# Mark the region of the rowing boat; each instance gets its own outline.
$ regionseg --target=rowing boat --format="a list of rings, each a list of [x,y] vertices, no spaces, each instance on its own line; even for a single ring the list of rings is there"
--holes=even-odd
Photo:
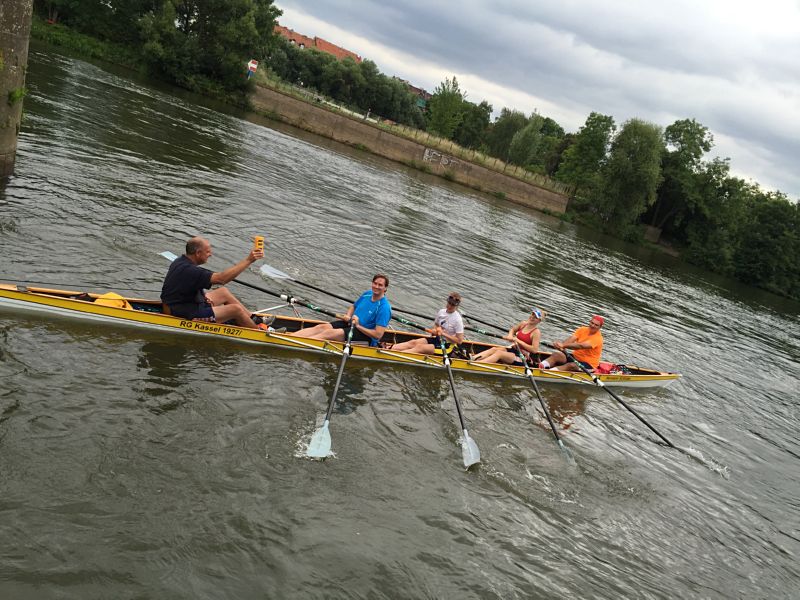
[[[280,333],[244,328],[233,325],[194,321],[165,314],[160,300],[125,297],[114,293],[93,293],[0,283],[0,308],[30,310],[122,325],[135,326],[171,332],[215,337],[275,348],[342,355],[344,343],[289,336]],[[529,379],[522,366],[472,362],[468,357],[494,345],[483,342],[467,340],[462,345],[464,357],[451,356],[452,371],[464,375],[520,378]],[[355,344],[351,346],[351,359],[428,368],[445,369],[442,355],[425,355]],[[663,387],[680,378],[680,374],[643,368],[627,364],[623,372],[596,375],[606,386],[640,388]],[[581,372],[573,373],[549,370],[531,369],[531,373],[538,382],[595,385],[590,376]],[[284,327],[290,332],[317,324],[322,321],[298,316],[276,315],[275,328]],[[382,338],[390,343],[397,343],[420,337],[420,334],[389,329]]]

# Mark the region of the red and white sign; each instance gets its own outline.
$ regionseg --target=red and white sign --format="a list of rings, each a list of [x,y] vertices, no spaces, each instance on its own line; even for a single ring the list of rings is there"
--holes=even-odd
[[[257,69],[258,65],[258,61],[257,61],[253,59],[249,61],[248,66],[248,71],[251,73],[255,73]]]

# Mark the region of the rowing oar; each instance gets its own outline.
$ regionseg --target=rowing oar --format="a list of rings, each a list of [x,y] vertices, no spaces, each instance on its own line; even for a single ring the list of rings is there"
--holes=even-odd
[[[528,362],[518,346],[514,343],[514,347],[519,358],[522,362],[525,369],[526,375],[530,380],[536,395],[550,425],[552,432],[559,447],[563,453],[568,463],[572,466],[576,466],[576,462],[570,451],[564,444],[557,432],[556,426],[540,392],[538,385],[530,369]]]
[[[568,362],[574,362],[586,374],[593,379],[596,386],[600,387],[606,391],[618,402],[665,442],[670,447],[679,449],[651,425],[631,407],[626,403],[614,392],[610,389],[592,372],[585,368],[581,362],[565,351]]]
[[[439,339],[443,357],[443,361],[446,368],[454,398],[455,404],[463,435],[462,444],[462,453],[465,469],[469,469],[472,465],[480,462],[480,453],[476,443],[469,435],[466,426],[452,373],[450,360],[446,345],[446,341],[443,335],[439,335]]]
[[[352,304],[353,300],[344,297],[318,287],[296,279],[289,275],[270,265],[266,264],[260,267],[260,271],[264,276],[276,279],[283,279],[291,281],[297,284],[322,293],[345,302]],[[397,312],[425,319],[429,316],[398,308],[393,307],[392,312],[392,319],[409,326],[424,330],[425,327],[413,322],[407,320],[394,314]],[[491,337],[502,339],[502,336],[475,327],[465,326],[465,329]],[[485,322],[473,317],[463,315],[465,319],[483,323],[506,333],[507,329]]]
[[[345,365],[350,352],[350,346],[355,324],[352,318],[342,353],[342,359],[333,391],[322,426],[315,431],[311,438],[306,454],[310,458],[325,458],[331,455],[331,438],[329,430],[329,424]]]

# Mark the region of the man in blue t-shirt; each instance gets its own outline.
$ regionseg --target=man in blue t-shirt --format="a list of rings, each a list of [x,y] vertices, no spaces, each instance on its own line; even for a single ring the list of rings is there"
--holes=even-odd
[[[368,342],[372,346],[376,346],[380,340],[391,318],[391,306],[385,295],[389,283],[388,276],[381,274],[377,274],[373,277],[371,289],[364,292],[349,309],[340,319],[329,323],[323,323],[288,334],[294,336],[335,341],[344,341],[351,322],[355,324],[352,341]]]
[[[161,301],[169,307],[170,314],[187,319],[214,321],[222,323],[232,320],[241,327],[258,328],[250,313],[227,288],[221,287],[205,292],[214,285],[224,285],[231,281],[257,260],[263,258],[263,250],[252,249],[247,258],[221,272],[213,272],[200,266],[206,262],[212,254],[211,246],[208,240],[196,236],[186,243],[186,253],[172,262],[162,286]]]

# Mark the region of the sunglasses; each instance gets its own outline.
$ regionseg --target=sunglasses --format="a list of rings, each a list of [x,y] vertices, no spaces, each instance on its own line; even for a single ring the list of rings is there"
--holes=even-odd
[[[448,303],[456,306],[460,304],[460,299],[453,296],[448,296],[447,301]]]
[[[590,321],[589,326],[594,327],[601,327],[601,324],[595,321]]]

